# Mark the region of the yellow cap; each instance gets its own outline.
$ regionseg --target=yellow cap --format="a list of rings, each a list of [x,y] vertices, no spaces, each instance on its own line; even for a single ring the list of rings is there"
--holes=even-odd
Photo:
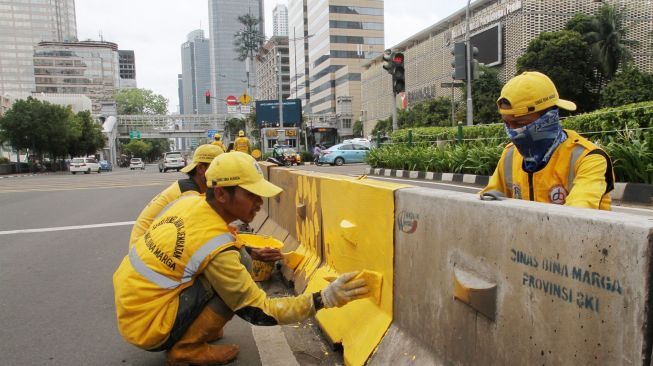
[[[201,145],[195,150],[192,163],[181,169],[182,172],[187,173],[191,171],[196,167],[198,163],[211,163],[215,157],[219,155],[224,153],[223,149],[216,145],[208,144]]]
[[[499,113],[503,115],[513,115],[516,117],[538,112],[549,108],[555,106],[571,111],[577,110],[574,102],[560,99],[556,87],[549,77],[539,72],[525,72],[508,81],[502,89],[501,95],[497,101],[498,107],[501,100],[506,99],[510,104],[513,109],[503,109],[499,108]]]
[[[262,197],[271,197],[283,192],[281,188],[265,180],[262,170],[253,157],[245,153],[236,151],[232,151],[218,156],[212,161],[205,174],[208,187],[221,186],[219,187],[234,186],[238,186],[250,192]]]
[[[216,140],[220,140],[221,139],[221,135],[219,133],[215,133],[214,135],[214,139]]]
[[[244,131],[242,130],[241,129],[238,133],[239,138],[240,137],[244,137],[245,135]]]

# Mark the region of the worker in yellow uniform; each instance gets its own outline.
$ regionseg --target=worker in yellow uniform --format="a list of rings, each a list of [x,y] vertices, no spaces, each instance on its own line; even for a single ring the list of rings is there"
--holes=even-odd
[[[238,136],[234,141],[233,149],[234,151],[238,151],[249,154],[251,153],[251,149],[249,140],[245,135],[244,131],[240,130],[238,134]]]
[[[134,244],[136,240],[146,232],[157,215],[171,203],[183,196],[203,194],[206,190],[206,182],[204,174],[208,166],[215,157],[225,152],[220,147],[210,144],[205,144],[198,146],[194,153],[192,163],[181,169],[182,172],[188,174],[188,178],[180,179],[173,183],[153,198],[141,212],[138,217],[130,235],[130,247]]]
[[[226,152],[227,150],[224,144],[221,139],[221,135],[219,133],[215,133],[213,142],[210,143],[213,145],[215,145],[219,147],[224,151]]]
[[[559,119],[559,108],[571,111],[576,110],[576,105],[572,102],[560,99],[554,83],[544,74],[537,72],[525,72],[506,82],[497,103],[508,136],[512,142],[507,145],[487,186],[481,192],[481,197],[505,197],[595,209],[610,210],[611,199],[609,193],[614,187],[614,175],[611,159],[603,150],[574,131],[563,129]]]
[[[139,215],[133,228],[130,237],[130,248],[136,241],[141,236],[147,231],[156,217],[169,205],[179,198],[184,196],[204,194],[207,188],[206,185],[205,172],[212,160],[217,156],[225,152],[220,147],[213,144],[202,144],[195,150],[192,163],[180,170],[188,175],[188,178],[181,179],[173,183],[152,199]],[[273,248],[254,248],[246,247],[244,248],[251,257],[251,259],[267,262],[274,262],[283,259],[280,250]],[[252,265],[247,260],[243,262]]]
[[[282,189],[265,180],[261,170],[252,156],[239,152],[218,155],[205,172],[207,187],[206,196],[192,196],[179,200],[153,222],[152,226],[140,237],[114,273],[113,280],[119,332],[127,342],[149,351],[167,351],[167,365],[210,365],[229,362],[237,356],[240,346],[232,344],[211,345],[207,343],[222,338],[224,325],[236,314],[254,324],[261,325],[287,324],[303,320],[323,308],[341,307],[354,300],[369,295],[368,283],[355,272],[343,274],[321,291],[292,297],[270,298],[258,287],[240,261],[238,234],[230,229],[228,223],[238,219],[249,223],[263,204],[262,197],[272,197],[280,193]]]

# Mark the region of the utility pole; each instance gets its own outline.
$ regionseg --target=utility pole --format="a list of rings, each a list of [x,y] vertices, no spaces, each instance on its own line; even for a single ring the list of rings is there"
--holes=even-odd
[[[472,89],[471,55],[470,32],[470,4],[471,0],[468,0],[466,10],[466,34],[465,38],[466,50],[466,63],[467,97],[467,125],[472,127],[473,123],[473,112]]]
[[[283,104],[282,83],[282,79],[281,54],[278,47],[276,47],[276,52],[278,80],[278,89],[279,111],[279,119],[280,129],[283,129],[284,125],[283,118]]]

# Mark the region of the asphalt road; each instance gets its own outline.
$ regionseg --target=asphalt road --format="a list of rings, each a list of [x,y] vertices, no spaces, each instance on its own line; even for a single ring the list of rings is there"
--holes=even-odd
[[[113,273],[126,253],[132,222],[150,198],[183,175],[175,172],[159,173],[155,166],[148,166],[145,171],[117,170],[107,173],[85,175],[57,174],[0,178],[0,311],[0,365],[160,365],[164,363],[164,354],[146,352],[123,342],[116,325],[112,281]],[[218,342],[241,344],[241,351],[235,365],[328,365],[341,363],[341,356],[334,354],[322,340],[312,321],[281,327],[255,327],[235,317],[225,329],[225,338]],[[275,296],[290,294],[279,282],[267,285],[267,291]]]

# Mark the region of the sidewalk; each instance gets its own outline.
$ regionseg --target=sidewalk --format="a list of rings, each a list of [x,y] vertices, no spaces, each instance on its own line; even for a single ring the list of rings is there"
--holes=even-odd
[[[484,187],[488,184],[490,177],[470,174],[448,173],[437,173],[431,172],[402,170],[379,168],[366,168],[366,174],[372,176],[380,176],[428,180],[432,181],[453,182],[472,184],[480,187]],[[611,200],[644,205],[653,205],[653,185],[636,183],[625,183],[617,182],[614,189],[611,194]]]

